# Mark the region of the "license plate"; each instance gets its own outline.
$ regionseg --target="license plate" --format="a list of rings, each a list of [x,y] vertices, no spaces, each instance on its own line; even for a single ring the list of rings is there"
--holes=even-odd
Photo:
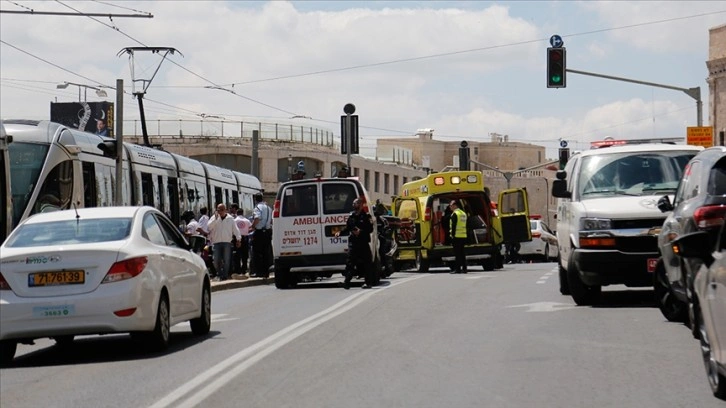
[[[658,259],[659,258],[649,258],[647,261],[647,270],[649,273],[653,273],[655,270],[657,265]]]
[[[30,274],[28,277],[28,285],[31,287],[76,284],[83,284],[85,281],[85,275],[83,271],[59,271],[57,272],[43,272]]]

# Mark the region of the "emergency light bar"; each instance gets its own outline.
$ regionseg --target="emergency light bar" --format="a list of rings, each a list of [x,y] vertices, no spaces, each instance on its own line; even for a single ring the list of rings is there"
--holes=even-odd
[[[678,144],[682,144],[686,141],[681,137],[675,137],[673,138],[663,138],[641,139],[618,140],[612,139],[608,139],[597,141],[593,141],[589,144],[592,149],[599,148],[614,146],[636,144],[655,143]]]

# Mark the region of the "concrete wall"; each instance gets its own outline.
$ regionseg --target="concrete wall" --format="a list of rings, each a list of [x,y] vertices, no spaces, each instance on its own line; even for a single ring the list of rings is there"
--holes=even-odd
[[[723,145],[724,141],[720,137],[720,132],[726,132],[726,25],[722,25],[709,30],[709,59],[706,63],[709,75],[707,80],[709,87],[709,109],[708,116],[710,125],[714,127],[714,145]]]

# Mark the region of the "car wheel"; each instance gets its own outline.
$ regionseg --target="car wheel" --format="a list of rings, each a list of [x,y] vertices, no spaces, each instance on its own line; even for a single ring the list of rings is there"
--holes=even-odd
[[[201,312],[200,317],[190,320],[190,324],[193,334],[198,335],[205,335],[210,331],[211,323],[211,292],[209,284],[205,279],[201,297]]]
[[[571,258],[569,263],[568,261],[567,278],[568,286],[572,297],[576,304],[580,306],[587,306],[599,303],[601,292],[601,285],[592,286],[586,285],[581,279],[578,271],[572,259]]]
[[[427,273],[429,270],[429,261],[428,259],[423,257],[420,250],[416,253],[415,267],[418,273]]]
[[[57,336],[53,337],[53,339],[58,347],[62,347],[63,348],[71,346],[74,340],[74,335],[65,335],[61,336]]]
[[[275,286],[279,289],[286,289],[290,287],[290,282],[291,278],[290,273],[290,269],[278,266],[276,266],[274,275],[275,277]]]
[[[15,355],[17,347],[17,342],[12,340],[2,340],[0,343],[0,364],[5,365],[11,363]]]
[[[165,349],[168,347],[170,335],[170,311],[168,298],[166,293],[162,292],[159,302],[154,330],[150,332],[145,336],[146,343],[152,351],[160,351]]]
[[[559,276],[560,292],[563,295],[571,295],[568,282],[567,274],[567,270],[564,269],[558,261]]]
[[[656,301],[661,312],[666,319],[671,322],[687,322],[688,305],[676,298],[671,289],[666,274],[662,259],[658,261],[653,278],[654,292]]]
[[[704,320],[699,308],[696,308],[696,313],[694,325],[697,325],[699,329],[699,334],[702,356],[707,376],[714,396],[722,400],[726,400],[726,377],[719,372],[719,365],[712,349],[709,337],[706,331]]]

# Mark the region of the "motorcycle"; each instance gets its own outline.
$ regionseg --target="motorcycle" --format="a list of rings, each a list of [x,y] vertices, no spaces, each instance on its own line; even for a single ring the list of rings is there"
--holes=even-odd
[[[381,277],[385,278],[390,276],[395,272],[396,272],[394,260],[394,256],[397,250],[397,244],[395,238],[395,233],[396,229],[400,224],[400,219],[396,217],[384,215],[376,215],[377,225],[379,249],[379,259],[381,260],[382,268]]]

